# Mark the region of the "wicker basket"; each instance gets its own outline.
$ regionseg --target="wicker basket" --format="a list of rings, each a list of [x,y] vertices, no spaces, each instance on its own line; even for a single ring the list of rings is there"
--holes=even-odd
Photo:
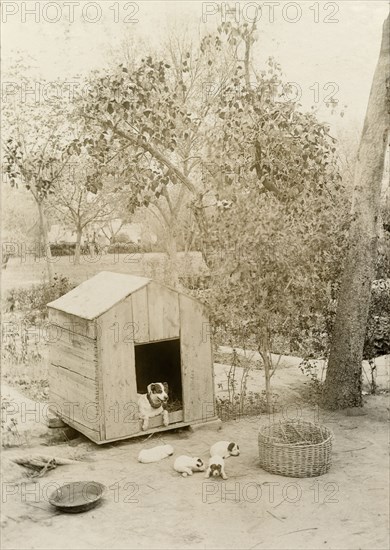
[[[333,434],[327,427],[300,420],[293,420],[273,424],[266,427],[260,428],[258,438],[260,464],[263,469],[271,473],[291,477],[311,477],[323,475],[329,470],[331,463],[331,458]]]

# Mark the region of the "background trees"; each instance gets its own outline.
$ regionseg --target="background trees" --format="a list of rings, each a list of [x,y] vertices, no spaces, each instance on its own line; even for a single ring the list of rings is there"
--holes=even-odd
[[[105,177],[92,168],[90,159],[85,155],[73,155],[69,152],[70,156],[67,168],[57,179],[53,187],[48,203],[54,218],[76,231],[75,263],[78,264],[80,260],[80,253],[82,234],[93,224],[102,224],[116,216],[117,206],[117,201],[113,190],[114,186],[110,176]]]

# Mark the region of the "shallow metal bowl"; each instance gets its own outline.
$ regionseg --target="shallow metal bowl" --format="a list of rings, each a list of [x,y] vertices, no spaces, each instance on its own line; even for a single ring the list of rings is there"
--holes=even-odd
[[[77,482],[67,483],[56,489],[49,497],[49,503],[61,511],[68,513],[78,513],[87,511],[95,507],[102,498],[106,488],[103,484],[93,481],[79,481]]]

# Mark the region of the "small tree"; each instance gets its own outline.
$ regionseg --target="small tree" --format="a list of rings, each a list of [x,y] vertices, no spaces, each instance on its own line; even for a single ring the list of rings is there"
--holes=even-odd
[[[219,94],[213,129],[209,134],[209,180],[208,207],[202,209],[200,226],[205,254],[212,272],[212,289],[210,298],[216,325],[226,329],[232,343],[247,340],[259,351],[264,363],[268,409],[272,410],[271,380],[275,367],[271,351],[287,349],[287,342],[295,351],[300,345],[299,332],[306,331],[309,326],[316,326],[326,307],[331,293],[331,281],[336,280],[343,248],[345,200],[338,170],[335,143],[326,124],[319,122],[313,112],[302,112],[298,104],[287,99],[288,88],[283,84],[280,67],[273,59],[269,60],[265,71],[255,74],[256,87],[249,72],[249,52],[253,39],[254,27],[236,28],[226,24],[228,38],[243,54],[238,54],[234,77]],[[294,331],[298,337],[291,343],[290,334]]]
[[[48,239],[48,232],[47,219],[45,213],[45,207],[48,196],[54,192],[54,186],[68,162],[68,157],[63,155],[63,148],[61,142],[63,133],[59,121],[51,119],[48,123],[50,130],[45,134],[35,120],[33,125],[30,120],[27,128],[20,125],[18,119],[12,128],[10,136],[5,142],[4,151],[5,160],[4,164],[6,176],[11,186],[15,187],[22,185],[30,192],[38,208],[40,231],[45,253],[48,278],[52,280],[53,275],[50,245]],[[45,115],[49,118],[47,111]]]
[[[53,192],[48,202],[54,217],[66,225],[76,230],[75,264],[80,262],[80,252],[82,235],[85,229],[92,224],[103,223],[116,216],[117,199],[113,190],[113,186],[109,176],[102,178],[90,165],[90,159],[85,155],[72,155],[68,164],[68,169],[63,172],[53,187]]]
[[[50,281],[53,275],[50,246],[48,240],[48,228],[45,213],[45,206],[48,196],[53,192],[53,188],[69,161],[65,146],[65,136],[69,131],[69,125],[67,121],[67,107],[58,101],[47,98],[39,93],[47,84],[43,79],[39,80],[39,87],[34,79],[22,75],[29,72],[30,67],[25,66],[23,59],[18,59],[15,67],[11,68],[8,76],[17,86],[21,90],[35,90],[33,97],[23,98],[22,93],[9,94],[5,96],[6,101],[3,107],[4,121],[3,163],[6,179],[12,187],[23,186],[32,196],[38,209],[40,232],[44,249],[48,277]]]

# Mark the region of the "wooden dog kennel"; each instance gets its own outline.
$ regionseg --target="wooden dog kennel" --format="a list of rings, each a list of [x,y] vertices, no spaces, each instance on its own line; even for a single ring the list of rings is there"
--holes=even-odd
[[[207,312],[205,306],[193,298],[146,278],[111,272],[101,272],[48,305],[51,338],[49,366],[50,408],[65,422],[98,444],[169,429],[216,420],[214,390],[212,350]],[[169,426],[164,428],[161,416],[151,418],[148,431],[142,431],[138,414],[137,393],[146,393],[146,386],[153,382],[168,382],[170,404],[176,404],[175,410],[171,411]]]

